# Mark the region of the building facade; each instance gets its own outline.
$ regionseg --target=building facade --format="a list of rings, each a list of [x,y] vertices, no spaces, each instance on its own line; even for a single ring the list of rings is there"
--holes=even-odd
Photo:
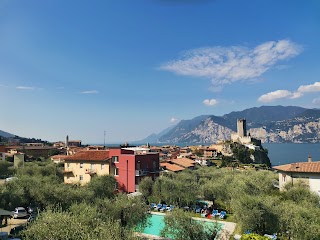
[[[298,182],[302,182],[309,186],[310,191],[317,193],[320,197],[320,162],[314,162],[310,161],[308,162],[301,162],[282,165],[274,167],[278,172],[279,176],[279,186],[280,190],[284,190],[285,185],[289,184],[292,185],[296,184]]]
[[[139,190],[139,184],[143,178],[148,176],[154,179],[159,176],[159,153],[155,152],[150,152],[149,149],[137,148],[124,148],[119,147],[115,148],[111,148],[107,150],[91,150],[81,151],[65,158],[64,179],[64,183],[79,183],[83,185],[90,182],[91,178],[97,175],[113,175],[117,181],[118,185],[117,188],[119,191],[130,192],[135,192]]]
[[[139,148],[135,147],[131,148],[129,147],[127,148],[113,148],[109,149],[110,154],[114,168],[113,170],[114,172],[113,174],[117,180],[118,184],[118,190],[126,192],[134,192],[139,191],[139,184],[143,178],[148,176],[154,179],[159,176],[159,152],[150,152],[148,148]]]
[[[84,186],[86,183],[90,182],[91,178],[97,175],[109,175],[110,173],[111,158],[109,156],[109,151],[101,151],[92,150],[88,151],[82,151],[75,154],[71,156],[66,156],[64,160],[65,160],[64,167],[64,183],[68,183],[73,184],[79,183]]]
[[[0,160],[5,160],[6,147],[4,145],[0,145]]]

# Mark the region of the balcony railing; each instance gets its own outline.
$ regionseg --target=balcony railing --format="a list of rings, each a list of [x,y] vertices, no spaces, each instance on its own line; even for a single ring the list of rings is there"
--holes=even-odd
[[[96,170],[92,169],[86,169],[85,172],[87,174],[92,175],[96,174]]]
[[[68,174],[73,173],[73,169],[71,168],[65,168],[63,172],[65,173],[63,174]]]
[[[147,175],[147,171],[145,170],[135,170],[135,176],[143,176]]]
[[[160,171],[160,169],[150,169],[149,172],[152,173],[159,173]]]

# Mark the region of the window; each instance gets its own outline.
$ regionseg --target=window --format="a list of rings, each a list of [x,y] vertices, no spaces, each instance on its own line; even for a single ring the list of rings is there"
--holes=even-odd
[[[101,164],[101,170],[105,169],[104,168],[104,164]]]
[[[82,181],[83,181],[83,175],[79,175],[79,180]]]
[[[113,156],[112,158],[112,162],[117,163],[119,162],[118,157],[119,156]]]
[[[67,163],[67,168],[70,168],[70,163]]]
[[[114,175],[117,176],[119,175],[119,170],[120,169],[116,168],[115,169]]]
[[[282,181],[285,182],[286,182],[286,175],[284,174],[282,174]]]
[[[91,164],[91,170],[94,170],[94,164]]]
[[[156,168],[156,160],[153,160],[153,170],[157,169]]]
[[[80,163],[80,168],[83,168],[83,163]]]

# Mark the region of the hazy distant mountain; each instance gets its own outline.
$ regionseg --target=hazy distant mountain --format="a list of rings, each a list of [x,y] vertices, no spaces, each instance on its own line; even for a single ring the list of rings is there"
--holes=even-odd
[[[12,134],[4,131],[0,130],[0,136],[7,138],[13,137],[16,136]]]
[[[172,125],[174,126],[171,126],[163,130],[159,133],[157,134],[153,133],[147,137],[141,140],[134,142],[137,143],[145,143],[143,144],[150,143],[157,143],[159,138],[160,138],[167,133],[177,125]]]
[[[154,140],[148,142],[173,143],[210,143],[231,138],[231,133],[236,131],[236,123],[238,118],[245,118],[247,121],[247,129],[252,136],[262,140],[262,142],[286,142],[307,143],[320,142],[320,109],[308,109],[300,107],[290,106],[263,106],[247,109],[242,111],[232,112],[222,116],[206,115],[197,117],[190,120],[182,120],[170,130],[166,129],[167,133],[149,136]]]

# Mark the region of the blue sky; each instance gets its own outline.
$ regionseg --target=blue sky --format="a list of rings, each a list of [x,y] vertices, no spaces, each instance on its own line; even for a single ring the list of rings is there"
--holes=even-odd
[[[101,143],[106,130],[106,142],[123,142],[141,139],[152,133],[157,133],[183,119],[187,119],[206,114],[218,115],[264,105],[291,105],[316,108],[320,107],[320,1],[194,0],[66,1],[62,0],[48,1],[36,1],[0,0],[0,69],[1,129],[21,136],[41,138],[51,141],[63,140],[67,134],[73,139],[80,139],[85,143]]]

